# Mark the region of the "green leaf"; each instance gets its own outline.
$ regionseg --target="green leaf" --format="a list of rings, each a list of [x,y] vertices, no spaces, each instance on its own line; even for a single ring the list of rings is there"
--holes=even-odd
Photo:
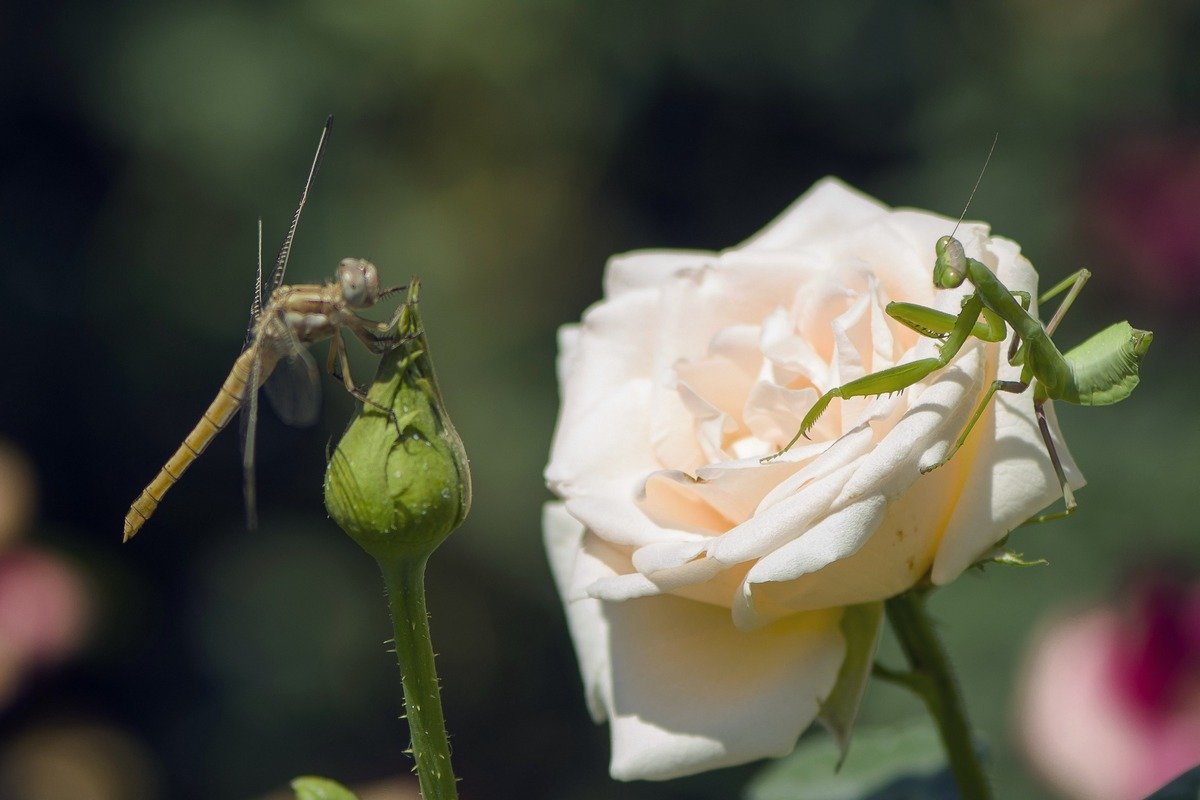
[[[1200,796],[1200,766],[1186,772],[1146,798],[1146,800],[1197,800]]]
[[[295,778],[291,783],[291,787],[296,794],[296,800],[357,800],[356,795],[336,782],[325,778],[310,776]]]
[[[879,602],[846,607],[840,625],[846,644],[846,655],[833,690],[822,704],[818,717],[833,736],[844,760],[848,751],[852,729],[871,673],[875,650],[882,627],[883,603]]]
[[[764,769],[747,787],[745,800],[950,800],[957,795],[937,733],[931,722],[921,718],[900,725],[858,729],[854,736],[853,745],[839,772],[834,773],[839,757],[839,746],[831,736],[820,734],[803,738],[794,752]]]

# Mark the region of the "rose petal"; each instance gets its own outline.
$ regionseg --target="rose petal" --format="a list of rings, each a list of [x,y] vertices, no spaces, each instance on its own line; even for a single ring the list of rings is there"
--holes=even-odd
[[[610,633],[612,666],[610,682],[613,751],[610,772],[616,779],[665,779],[786,753],[817,714],[820,702],[831,691],[844,655],[844,642],[839,629],[840,609],[797,616],[749,633],[733,628],[726,610],[670,596],[604,605]]]
[[[996,460],[991,470],[971,469],[933,565],[931,579],[938,585],[950,582],[981,557],[1002,537],[1062,496],[1047,450],[1033,418],[1031,393],[1012,395],[998,393],[995,400],[994,431],[990,456]],[[1046,404],[1047,420],[1069,483],[1077,489],[1084,481],[1061,437],[1052,405]],[[982,420],[979,428],[989,424]]]
[[[677,542],[667,541],[653,543],[640,548],[632,553],[632,564],[638,571],[651,576],[657,572],[675,569],[692,562],[705,551],[704,542]]]
[[[735,524],[710,502],[707,483],[675,470],[659,470],[648,477],[638,504],[649,519],[666,528],[687,530],[700,534],[720,534]]]
[[[745,251],[786,250],[790,248],[807,247],[848,230],[852,230],[873,219],[887,214],[891,210],[873,198],[854,189],[837,178],[830,176],[818,181],[771,223],[736,249]]]
[[[859,549],[814,571],[786,581],[756,583],[751,587],[753,603],[752,616],[739,616],[740,624],[762,624],[794,612],[888,598],[909,588],[929,571],[951,511],[949,506],[964,481],[964,463],[952,461],[944,467],[920,478],[898,498],[889,502],[882,518]],[[735,613],[744,614],[751,611],[735,602]]]
[[[580,336],[581,326],[568,324],[560,327],[557,334],[558,356],[556,363],[556,371],[560,385],[565,385],[570,378],[577,352]]]
[[[596,486],[594,495],[579,496],[565,501],[570,514],[596,535],[615,545],[637,547],[663,540],[694,541],[702,535],[692,531],[664,527],[647,517],[634,502],[634,486],[625,491],[609,486]]]
[[[809,484],[801,491],[761,511],[748,521],[710,542],[708,549],[709,556],[725,564],[734,564],[765,556],[801,536],[830,511],[830,505],[841,492],[849,475],[853,473],[856,465],[850,464]]]
[[[613,572],[597,559],[583,552],[584,527],[568,514],[563,503],[550,502],[544,505],[542,520],[545,544],[553,576],[565,608],[569,630],[578,660],[588,708],[593,719],[598,723],[606,719],[610,703],[609,682],[603,677],[609,673],[609,638],[608,623],[602,611],[600,601],[589,598],[581,587]]]
[[[764,622],[755,609],[754,596],[755,584],[774,581],[790,581],[821,569],[831,563],[847,557],[863,546],[882,521],[887,502],[881,495],[863,499],[846,508],[833,513],[808,529],[798,538],[758,560],[750,570],[733,607],[734,622],[738,627],[748,629]],[[884,564],[889,573],[896,573],[896,564]]]
[[[667,567],[651,572],[638,572],[602,578],[589,585],[587,589],[588,594],[599,599],[616,602],[665,594],[675,594],[711,604],[729,607],[732,600],[730,581],[719,583],[709,583],[728,568],[724,565],[709,558],[698,558],[672,567]]]
[[[604,277],[604,294],[607,302],[626,293],[649,289],[655,292],[671,276],[683,270],[694,269],[712,260],[715,256],[711,251],[691,250],[656,250],[648,249],[617,255],[608,260]]]

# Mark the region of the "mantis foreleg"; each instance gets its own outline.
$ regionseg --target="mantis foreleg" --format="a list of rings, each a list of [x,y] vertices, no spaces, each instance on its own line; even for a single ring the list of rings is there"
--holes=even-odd
[[[780,451],[763,459],[764,463],[780,456],[796,444],[803,435],[805,438],[834,397],[844,398],[882,395],[900,391],[920,381],[934,372],[947,366],[973,332],[983,308],[982,302],[977,295],[971,295],[965,302],[954,326],[939,349],[939,356],[922,359],[893,367],[859,378],[823,394],[806,415],[798,432]]]

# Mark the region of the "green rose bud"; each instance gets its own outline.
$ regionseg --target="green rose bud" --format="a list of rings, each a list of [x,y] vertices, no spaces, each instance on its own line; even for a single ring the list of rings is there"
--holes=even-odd
[[[417,305],[419,282],[413,278],[396,328],[403,340],[384,355],[366,402],[353,420],[330,459],[325,479],[325,504],[332,518],[365,550],[380,563],[427,556],[465,519],[472,497],[467,455],[445,409],[437,383]]]
[[[417,305],[419,282],[414,278],[397,320],[398,343],[384,355],[366,400],[330,459],[325,480],[325,504],[333,519],[381,566],[393,622],[395,652],[401,671],[411,745],[423,799],[455,800],[457,796],[424,597],[424,570],[429,555],[464,519],[470,506],[471,486],[466,452],[446,412],[436,381]]]

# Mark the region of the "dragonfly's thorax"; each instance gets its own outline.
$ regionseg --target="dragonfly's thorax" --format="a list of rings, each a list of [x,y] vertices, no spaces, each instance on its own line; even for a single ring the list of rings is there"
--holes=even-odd
[[[270,302],[264,313],[262,322],[273,327],[267,329],[266,334],[273,338],[285,338],[289,335],[303,343],[312,343],[332,336],[337,327],[345,323],[346,316],[351,313],[347,310],[339,287],[334,283],[322,285],[279,286],[272,294]]]

